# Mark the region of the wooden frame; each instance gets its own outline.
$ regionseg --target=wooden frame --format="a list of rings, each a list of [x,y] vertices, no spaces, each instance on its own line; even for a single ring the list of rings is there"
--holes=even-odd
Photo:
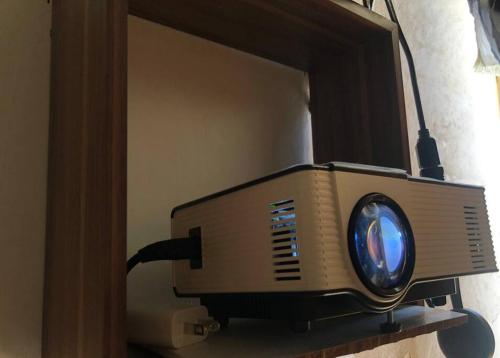
[[[410,169],[397,32],[393,23],[347,0],[131,0],[129,10],[126,0],[53,0],[51,114],[45,287],[44,300],[43,357],[126,357],[125,344],[126,276],[125,272],[126,246],[126,66],[127,12],[183,31],[309,72],[315,162],[339,160]]]
[[[349,0],[213,0],[209,1],[189,0],[130,0],[129,13],[168,26],[256,55],[308,72],[310,79],[311,111],[315,162],[322,163],[334,160],[372,164],[411,170],[408,144],[397,27],[390,21]]]
[[[81,0],[69,1],[55,0],[53,5],[51,88],[51,109],[46,250],[43,339],[42,353],[44,357],[126,357],[125,330],[126,293],[125,287],[126,227],[126,76],[127,3],[122,0]]]

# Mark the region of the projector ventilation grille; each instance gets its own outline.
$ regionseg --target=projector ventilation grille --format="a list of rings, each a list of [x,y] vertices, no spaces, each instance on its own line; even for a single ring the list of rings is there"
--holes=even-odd
[[[481,270],[486,268],[483,246],[482,238],[480,228],[479,217],[477,207],[473,206],[464,206],[464,216],[469,248],[470,249],[471,259],[473,269]]]
[[[272,248],[272,255],[275,279],[278,281],[289,281],[300,280],[299,252],[296,233],[296,216],[294,203],[294,199],[289,199],[270,203],[269,206],[270,213]]]

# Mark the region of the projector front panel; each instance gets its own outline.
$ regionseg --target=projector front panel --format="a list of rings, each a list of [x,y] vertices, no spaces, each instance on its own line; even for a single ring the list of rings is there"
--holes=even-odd
[[[400,298],[404,292],[399,295],[391,297],[383,297],[372,292],[362,283],[354,268],[348,246],[350,238],[348,238],[348,228],[351,215],[357,203],[367,195],[375,193],[382,194],[394,200],[401,208],[406,213],[409,207],[409,203],[407,195],[405,195],[407,188],[407,182],[406,177],[396,176],[395,177],[352,172],[335,171],[330,174],[336,182],[337,204],[338,202],[338,219],[342,228],[341,233],[337,239],[342,249],[337,257],[333,258],[331,264],[335,261],[342,261],[349,274],[343,277],[344,282],[334,282],[340,279],[335,277],[335,270],[328,273],[332,280],[332,284],[338,287],[351,287],[356,291],[361,293],[373,301],[385,304],[390,304]]]
[[[328,267],[333,267],[342,260],[350,274],[345,276],[346,282],[335,281],[335,269],[329,272],[331,287],[352,287],[374,301],[388,304],[397,297],[382,297],[376,295],[365,287],[353,268],[347,245],[347,228],[351,214],[357,202],[365,196],[372,193],[382,194],[396,201],[408,218],[415,242],[415,267],[409,283],[428,281],[469,274],[497,271],[484,196],[484,188],[431,182],[414,178],[410,179],[360,173],[335,171],[331,173],[335,178],[337,189],[336,201],[339,205],[341,234],[339,239],[342,255],[333,258]]]

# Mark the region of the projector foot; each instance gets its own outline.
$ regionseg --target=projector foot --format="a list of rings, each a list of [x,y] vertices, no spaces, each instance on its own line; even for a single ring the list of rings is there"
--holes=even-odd
[[[429,299],[434,307],[441,307],[446,305],[447,303],[447,297],[445,296],[441,296],[439,297],[434,297]]]
[[[223,329],[227,328],[229,325],[229,318],[227,317],[214,317],[215,321],[216,321],[220,324],[220,328]]]
[[[388,312],[387,313],[387,321],[381,324],[380,325],[380,331],[383,333],[396,333],[401,331],[402,329],[402,324],[394,321],[394,311],[392,310]]]
[[[292,321],[290,324],[291,328],[294,333],[304,333],[310,330],[311,328],[311,321]]]

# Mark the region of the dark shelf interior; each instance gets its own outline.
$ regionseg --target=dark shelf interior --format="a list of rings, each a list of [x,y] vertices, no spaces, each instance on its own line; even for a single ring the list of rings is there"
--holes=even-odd
[[[208,1],[188,0],[130,0],[129,13],[176,29],[302,70],[308,71],[313,63],[312,59],[316,53],[325,51],[336,54],[340,54],[350,50],[355,52],[359,45],[371,42],[376,37],[391,37],[394,26],[391,22],[350,1],[338,1],[312,0],[308,1],[286,0],[269,1],[215,0]]]
[[[315,162],[321,163],[335,160],[400,168],[410,170],[410,165],[400,65],[398,38],[396,26],[388,20],[349,0],[213,0],[209,1],[187,0],[129,0],[129,13],[142,18],[307,72],[310,79],[310,104]]]

